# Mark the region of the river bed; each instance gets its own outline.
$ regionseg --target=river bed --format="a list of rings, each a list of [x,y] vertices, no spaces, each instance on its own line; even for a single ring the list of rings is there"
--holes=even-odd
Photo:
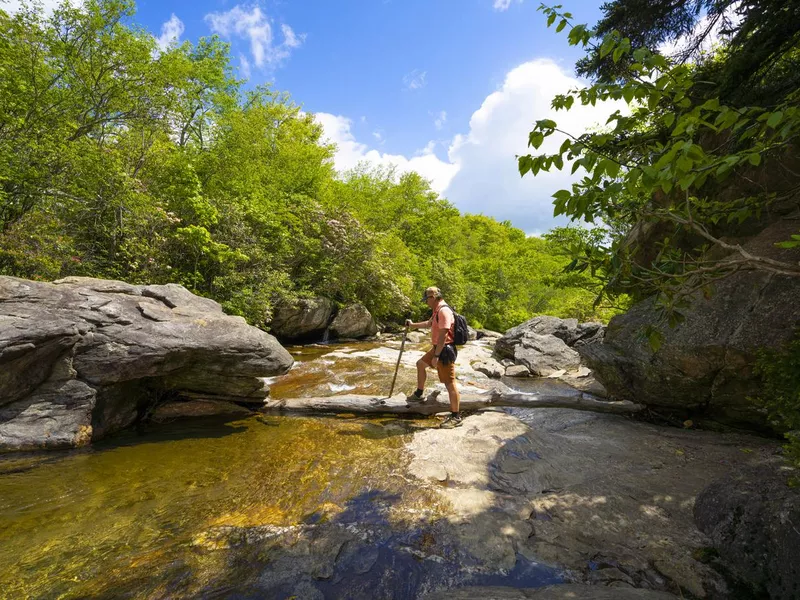
[[[261,415],[184,419],[144,425],[77,451],[0,455],[0,588],[3,598],[142,598],[413,599],[440,590],[471,585],[499,585],[519,588],[566,582],[659,590],[687,598],[730,598],[720,575],[697,558],[707,541],[692,523],[693,497],[712,480],[742,466],[772,461],[777,444],[754,436],[664,428],[623,417],[557,409],[507,409],[470,415],[458,430],[439,430],[437,418]],[[400,344],[385,342],[289,348],[297,362],[290,372],[270,382],[272,397],[323,396],[337,393],[388,394]],[[462,388],[486,389],[497,384],[469,368],[470,363],[490,356],[490,346],[473,342],[462,350],[457,369]],[[414,363],[426,345],[407,344],[394,392],[415,388]],[[556,380],[506,381],[527,391],[578,393]]]

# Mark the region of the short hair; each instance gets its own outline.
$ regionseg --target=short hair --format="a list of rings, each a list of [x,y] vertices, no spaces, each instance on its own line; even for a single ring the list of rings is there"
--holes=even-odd
[[[428,287],[425,291],[425,295],[433,294],[435,298],[439,299],[443,297],[441,291],[438,287],[432,286]]]

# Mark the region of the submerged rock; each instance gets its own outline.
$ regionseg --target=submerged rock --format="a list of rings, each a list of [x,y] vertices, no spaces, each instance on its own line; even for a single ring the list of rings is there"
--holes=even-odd
[[[196,296],[178,284],[137,286],[117,281],[72,277],[47,284],[9,277],[0,278],[0,449],[9,450],[79,446],[131,424],[164,393],[196,392],[249,403],[262,403],[269,392],[263,378],[287,371],[294,360],[273,336],[246,324],[243,318],[225,315],[217,302]]]

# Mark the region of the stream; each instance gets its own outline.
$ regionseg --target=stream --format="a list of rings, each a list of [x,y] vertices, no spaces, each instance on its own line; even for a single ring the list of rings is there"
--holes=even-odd
[[[486,564],[459,541],[449,502],[435,488],[448,482],[420,481],[406,471],[410,460],[406,446],[415,433],[437,426],[438,419],[322,417],[254,415],[243,418],[207,417],[146,424],[77,451],[0,455],[0,589],[4,598],[415,598],[428,591],[465,584],[535,586],[562,581],[561,573],[518,554],[513,567],[500,569]],[[289,348],[297,362],[289,373],[272,381],[272,397],[317,396],[344,393],[387,394],[393,369],[384,362],[357,357],[347,358],[346,353],[382,351],[376,343]],[[404,363],[395,391],[415,388],[414,371]]]

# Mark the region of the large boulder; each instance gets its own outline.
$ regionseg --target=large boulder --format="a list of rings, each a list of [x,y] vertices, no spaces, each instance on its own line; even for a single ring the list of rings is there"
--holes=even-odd
[[[580,355],[559,338],[553,335],[541,335],[528,332],[514,348],[514,359],[517,365],[523,365],[528,368],[532,375],[539,377],[546,377],[562,370],[566,371],[578,369],[580,365]]]
[[[787,486],[791,471],[777,467],[749,468],[736,475],[713,483],[698,495],[694,508],[694,519],[698,528],[709,536],[723,563],[732,576],[746,583],[758,597],[768,597],[775,600],[788,600],[800,597],[800,503],[800,489]]]
[[[561,340],[569,347],[578,346],[601,339],[605,329],[602,323],[589,322],[579,324],[577,319],[563,319],[546,315],[533,318],[506,331],[504,335],[497,340],[495,350],[500,357],[514,359],[516,347],[525,339],[534,336],[553,336]]]
[[[334,337],[345,338],[361,338],[374,336],[378,331],[377,325],[369,311],[362,304],[355,304],[343,308],[339,311],[329,327],[329,331]]]
[[[682,310],[686,319],[674,328],[662,327],[663,341],[655,353],[643,335],[644,327],[658,322],[658,308],[652,299],[638,303],[626,313],[612,318],[601,343],[590,344],[577,348],[583,358],[612,396],[689,413],[706,415],[728,422],[749,425],[766,425],[765,415],[755,408],[751,398],[759,394],[761,383],[753,371],[755,359],[761,349],[777,349],[790,339],[800,322],[800,278],[759,271],[741,271],[713,284],[713,293],[707,299],[699,292],[692,296],[690,307]],[[743,246],[745,252],[794,264],[800,259],[800,249],[780,250],[774,245],[797,233],[797,221],[782,221],[772,225]]]
[[[325,331],[330,323],[334,313],[334,305],[330,299],[319,297],[282,303],[277,306],[270,324],[271,332],[281,340],[292,341],[305,341],[322,338]]]
[[[129,425],[163,395],[185,392],[245,403],[262,404],[269,393],[264,378],[287,371],[294,360],[273,336],[246,324],[243,318],[225,315],[217,302],[194,295],[179,285],[134,286],[123,282],[73,277],[48,284],[0,276],[0,450],[79,446]]]

